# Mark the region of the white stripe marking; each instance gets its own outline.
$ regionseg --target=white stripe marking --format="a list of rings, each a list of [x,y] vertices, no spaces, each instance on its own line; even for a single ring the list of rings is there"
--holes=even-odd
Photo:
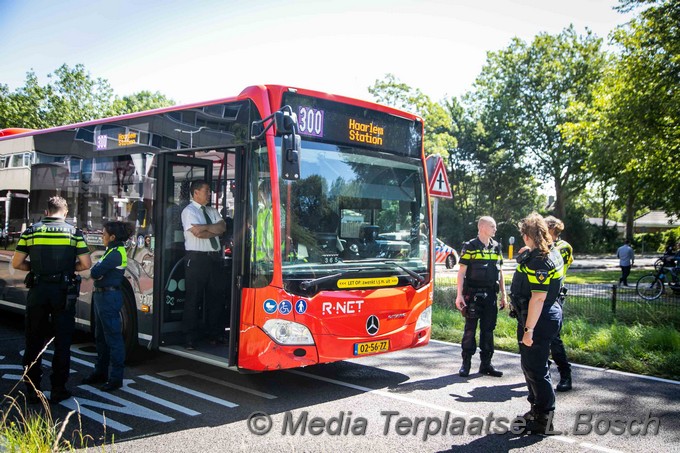
[[[238,407],[238,404],[211,396],[204,393],[192,390],[182,386],[176,385],[160,379],[147,375],[139,375],[138,378],[147,380],[163,386],[165,386],[181,392],[189,394],[198,398],[213,402],[220,405],[231,408]]]
[[[128,379],[124,379],[124,387],[121,388],[121,390],[131,394],[145,400],[158,404],[185,414],[191,416],[200,415],[200,412],[197,412],[184,406],[179,405],[166,400],[135,389],[129,387],[130,384],[134,384],[135,381]]]
[[[170,371],[156,373],[164,377],[171,378],[179,376],[190,376],[220,385],[238,390],[242,392],[253,394],[253,395],[268,399],[276,399],[277,396],[255,390],[236,384],[208,376],[181,369]]]

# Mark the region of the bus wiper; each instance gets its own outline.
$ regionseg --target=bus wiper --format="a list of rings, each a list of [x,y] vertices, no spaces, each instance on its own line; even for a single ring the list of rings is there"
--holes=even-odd
[[[302,281],[299,285],[300,289],[304,291],[310,288],[310,287],[318,285],[318,284],[333,280],[343,276],[349,273],[353,273],[362,272],[366,270],[372,270],[370,269],[347,269],[343,271],[335,274],[334,274],[310,280],[306,280]]]
[[[386,261],[385,263],[388,264],[393,265],[399,268],[405,272],[415,280],[411,283],[415,284],[412,286],[417,287],[415,283],[422,284],[425,282],[425,278],[419,274],[410,269],[407,268],[395,262],[390,262]]]

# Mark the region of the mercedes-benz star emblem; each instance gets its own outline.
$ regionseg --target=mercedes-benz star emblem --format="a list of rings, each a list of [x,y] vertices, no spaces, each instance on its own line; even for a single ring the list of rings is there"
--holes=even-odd
[[[372,315],[368,317],[366,324],[366,329],[368,334],[372,336],[374,336],[378,332],[380,324],[379,321],[378,317],[374,315]]]

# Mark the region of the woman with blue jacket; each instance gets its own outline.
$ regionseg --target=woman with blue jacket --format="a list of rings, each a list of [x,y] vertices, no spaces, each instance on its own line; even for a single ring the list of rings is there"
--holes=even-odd
[[[122,290],[121,286],[127,264],[127,256],[124,244],[133,233],[132,225],[118,221],[112,221],[104,224],[103,231],[103,243],[107,248],[104,254],[97,264],[92,267],[90,273],[95,282],[93,296],[97,358],[94,371],[81,382],[85,384],[93,384],[104,383],[99,389],[109,392],[120,388],[123,383],[125,348],[122,334],[120,312],[123,303]]]

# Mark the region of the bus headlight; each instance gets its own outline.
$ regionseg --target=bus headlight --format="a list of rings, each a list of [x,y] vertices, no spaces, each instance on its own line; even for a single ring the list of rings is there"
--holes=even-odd
[[[311,333],[307,327],[301,324],[285,320],[277,319],[271,319],[266,321],[263,327],[264,331],[275,341],[280,344],[287,345],[313,345],[314,341]]]
[[[431,306],[423,311],[420,315],[416,323],[415,330],[418,330],[427,327],[431,326],[432,318],[432,310]]]

